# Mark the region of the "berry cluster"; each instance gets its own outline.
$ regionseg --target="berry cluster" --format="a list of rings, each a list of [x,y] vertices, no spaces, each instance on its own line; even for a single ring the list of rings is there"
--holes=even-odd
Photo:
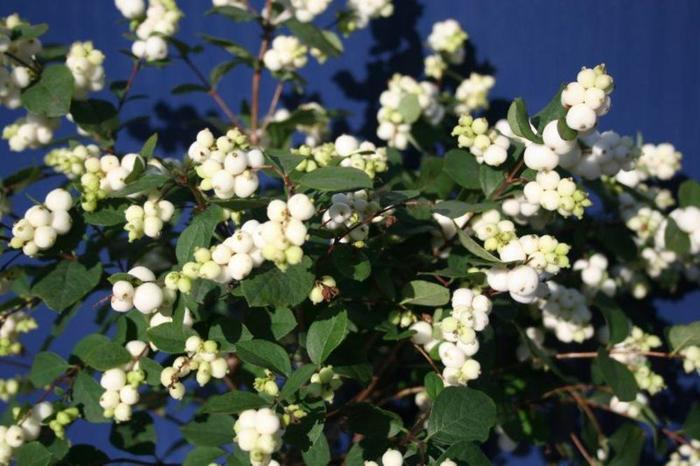
[[[462,81],[455,91],[455,104],[453,110],[454,114],[459,115],[472,113],[479,110],[483,110],[489,108],[488,97],[489,93],[495,84],[495,77],[488,75],[483,75],[475,72],[471,72],[468,78]]]
[[[374,178],[377,173],[381,173],[387,171],[388,167],[388,161],[386,148],[382,147],[378,148],[372,143],[368,141],[359,142],[355,137],[345,134],[337,138],[334,145],[335,151],[334,155],[341,158],[339,166],[356,168],[365,172],[370,178]]]
[[[75,89],[74,94],[74,98],[79,99],[85,99],[90,92],[98,92],[103,89],[105,81],[105,72],[103,67],[103,63],[105,58],[104,54],[93,46],[92,42],[76,42],[72,44],[66,59],[66,65],[70,70],[73,76]]]
[[[56,412],[54,419],[50,420],[48,425],[58,439],[65,439],[65,429],[72,423],[81,416],[77,407],[72,406]]]
[[[133,340],[124,345],[134,360],[123,367],[109,369],[104,372],[100,380],[100,384],[105,390],[100,397],[99,404],[104,410],[103,415],[107,418],[113,418],[117,423],[131,420],[133,406],[139,402],[140,396],[138,389],[145,379],[145,373],[140,367],[139,359],[148,353],[148,344],[139,340]]]
[[[0,464],[5,465],[10,465],[14,450],[20,447],[24,444],[35,440],[39,437],[42,423],[48,418],[53,415],[54,411],[52,404],[48,402],[40,402],[27,412],[22,412],[19,407],[13,408],[12,413],[16,422],[8,426],[4,425],[0,426]]]
[[[181,380],[188,376],[192,371],[196,371],[196,380],[199,386],[204,386],[213,378],[220,379],[224,378],[228,371],[228,365],[225,358],[221,356],[217,343],[212,340],[202,340],[198,335],[193,335],[186,340],[185,345],[186,355],[177,357],[171,366],[163,369],[160,375],[161,384],[167,388],[171,397],[177,400],[184,398],[186,389]]]
[[[134,308],[140,312],[147,315],[156,312],[165,303],[164,291],[156,282],[155,274],[149,269],[143,266],[136,266],[127,272],[135,280],[119,280],[114,283],[112,289],[111,305],[112,309],[118,312],[126,312]]]
[[[570,151],[560,155],[560,166],[574,174],[588,180],[594,180],[599,178],[603,175],[610,176],[615,176],[622,172],[633,168],[638,151],[632,139],[626,136],[622,137],[614,131],[606,131],[601,133],[594,131],[587,135],[582,135],[579,139],[584,145],[583,150],[577,145]]]
[[[126,186],[128,177],[133,171],[137,163],[143,164],[143,160],[139,154],[133,153],[126,154],[121,160],[114,155],[97,156],[89,149],[89,153],[84,162],[85,171],[80,178],[82,196],[81,207],[88,212],[92,212],[97,208],[98,202],[106,197],[109,193],[121,190]]]
[[[577,131],[586,132],[590,130],[596,125],[598,117],[607,113],[610,107],[610,99],[609,95],[613,89],[613,78],[607,74],[605,65],[601,64],[592,69],[584,67],[577,75],[577,80],[568,84],[561,94],[561,104],[567,109],[566,122],[568,127]]]
[[[100,158],[100,150],[98,146],[94,144],[84,145],[79,144],[69,148],[63,147],[53,149],[46,154],[44,158],[44,163],[58,172],[63,174],[70,179],[75,179],[86,173],[86,168],[85,161],[89,158]]]
[[[168,48],[166,39],[176,33],[182,14],[174,0],[149,0],[148,8],[145,8],[144,0],[115,0],[115,4],[124,16],[132,20],[131,25],[138,39],[132,44],[131,51],[136,57],[150,61],[164,60],[168,56]]]
[[[592,337],[594,332],[593,327],[590,323],[592,316],[584,295],[575,288],[569,288],[552,281],[547,281],[543,291],[544,296],[538,300],[538,306],[542,313],[542,322],[544,327],[553,331],[557,339],[565,343],[575,342],[580,343]]]
[[[464,31],[456,20],[452,19],[448,19],[433,24],[431,33],[428,37],[427,42],[430,49],[443,56],[452,64],[458,64],[463,62],[464,58],[464,44],[468,38],[468,34]]]
[[[346,33],[367,27],[370,20],[380,18],[386,18],[392,15],[394,11],[394,6],[391,0],[348,0],[347,5],[349,13],[345,19],[339,24],[339,28]]]
[[[54,131],[58,128],[61,120],[27,113],[27,115],[18,119],[10,125],[4,127],[2,133],[2,138],[8,140],[9,147],[11,151],[21,152],[27,149],[35,149],[48,144],[53,140]]]
[[[477,291],[464,288],[459,288],[453,294],[451,299],[452,313],[438,321],[437,316],[433,316],[433,324],[423,321],[418,321],[409,328],[415,332],[412,338],[413,342],[423,346],[429,352],[436,348],[438,356],[445,367],[442,374],[444,380],[447,385],[464,385],[480,376],[481,369],[480,364],[472,358],[478,351],[479,347],[477,332],[483,331],[489,324],[489,314],[493,305],[490,299]]]
[[[474,232],[478,239],[484,242],[484,248],[488,251],[496,251],[502,248],[516,237],[515,225],[512,221],[503,219],[499,211],[492,209],[481,214],[473,218],[470,222],[470,229]]]
[[[6,402],[11,398],[13,398],[19,391],[20,383],[18,378],[11,378],[9,379],[0,379],[0,400]]]
[[[168,200],[160,199],[160,194],[156,192],[150,195],[148,199],[142,206],[138,205],[132,205],[127,208],[125,212],[125,217],[127,222],[124,228],[128,233],[129,242],[142,238],[144,235],[150,238],[158,238],[165,223],[170,221],[173,216],[175,208],[173,204]]]
[[[13,248],[22,250],[24,254],[30,257],[34,257],[40,252],[51,248],[55,243],[59,235],[65,235],[70,231],[72,224],[72,218],[68,212],[72,206],[73,200],[69,192],[61,188],[57,188],[48,193],[43,204],[33,206],[26,211],[23,218],[15,223],[12,229],[12,238],[9,244]]]
[[[32,72],[25,64],[33,62],[35,57],[42,49],[42,45],[38,38],[27,39],[22,37],[14,39],[12,33],[13,29],[26,24],[17,14],[13,14],[0,19],[0,104],[12,109],[21,107],[20,91],[29,85],[33,77]],[[17,58],[11,58],[8,53]]]
[[[666,466],[696,466],[700,465],[700,441],[695,439],[690,439],[689,442],[679,445],[677,450],[670,455],[669,460],[666,464]]]
[[[270,47],[265,53],[263,57],[263,62],[266,68],[273,72],[288,71],[294,71],[305,66],[308,60],[307,54],[309,48],[303,44],[295,36],[278,36],[273,39]]]
[[[0,329],[0,356],[15,355],[20,354],[23,349],[21,342],[18,339],[20,334],[27,333],[38,328],[37,321],[23,312],[15,312],[4,317]]]
[[[452,131],[452,136],[457,136],[459,148],[467,147],[476,158],[478,163],[485,163],[490,166],[498,166],[505,162],[507,158],[510,142],[508,138],[500,134],[500,132],[494,128],[489,128],[489,124],[485,118],[479,118],[475,119],[469,115],[462,115],[459,119],[458,125]]]
[[[523,193],[528,203],[540,206],[546,210],[551,211],[555,211],[565,218],[572,215],[579,219],[583,217],[584,210],[592,204],[588,197],[588,193],[578,187],[572,178],[561,178],[557,172],[553,170],[551,171],[541,171],[537,173],[535,180],[527,183],[524,188]]]
[[[310,383],[308,386],[308,392],[311,396],[322,399],[328,403],[333,403],[335,391],[339,389],[342,384],[342,380],[339,374],[335,373],[332,366],[325,366],[311,376]]]
[[[683,366],[685,373],[690,373],[694,371],[700,372],[700,346],[688,346],[679,352],[684,358],[683,362]]]
[[[319,304],[324,301],[330,301],[338,292],[336,280],[331,276],[325,275],[319,280],[317,280],[309,295],[309,300],[315,305]]]
[[[578,259],[573,266],[573,270],[580,271],[582,281],[584,285],[584,293],[590,296],[594,296],[599,290],[608,296],[614,296],[617,286],[615,281],[608,273],[609,261],[602,253],[596,253],[587,258]]]
[[[293,11],[295,17],[298,21],[306,23],[313,21],[318,16],[322,14],[327,9],[331,2],[331,0],[288,0],[289,5]]]
[[[445,110],[438,100],[439,90],[435,84],[427,81],[418,82],[409,76],[394,74],[388,83],[388,87],[380,96],[380,108],[377,114],[378,123],[377,134],[379,138],[388,142],[389,146],[402,150],[408,146],[412,121],[406,120],[407,115],[401,105],[406,99],[417,99],[420,115],[424,116],[430,124],[434,125],[443,119]]]
[[[614,346],[611,352],[611,357],[626,365],[630,371],[634,374],[637,384],[642,390],[646,390],[652,395],[656,394],[666,386],[661,375],[655,373],[651,370],[648,358],[643,354],[663,345],[659,337],[646,333],[638,327],[634,326],[627,338]]]
[[[376,215],[380,209],[378,202],[370,199],[367,191],[362,190],[351,193],[336,193],[331,198],[331,205],[324,213],[322,217],[322,225],[331,231],[348,231],[339,241],[343,243],[350,243],[357,247],[363,247],[365,240],[368,236],[371,223],[381,221],[383,217]]]
[[[259,149],[249,150],[247,138],[237,130],[229,130],[226,134],[215,139],[213,135],[209,129],[203,129],[197,135],[196,141],[191,144],[188,150],[188,156],[196,165],[196,173],[201,178],[200,189],[207,191],[213,190],[216,197],[223,199],[229,199],[233,197],[246,198],[254,194],[259,185],[259,179],[256,171],[264,165],[264,156]]]
[[[642,393],[638,393],[635,400],[629,401],[628,402],[622,401],[616,396],[612,396],[609,404],[612,411],[632,418],[639,418],[648,406],[648,398]]]
[[[268,408],[263,408],[258,410],[251,409],[243,411],[239,416],[234,425],[234,429],[235,435],[234,440],[240,449],[249,453],[252,466],[259,466],[270,465],[277,462],[271,459],[271,455],[282,447],[282,436],[284,432],[279,417],[275,412]]]

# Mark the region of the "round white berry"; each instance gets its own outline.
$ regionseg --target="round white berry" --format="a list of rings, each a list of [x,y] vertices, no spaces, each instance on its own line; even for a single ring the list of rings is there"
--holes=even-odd
[[[531,267],[525,265],[521,265],[508,272],[508,290],[512,293],[523,295],[532,295],[537,289],[539,282],[539,277],[536,271]]]
[[[398,450],[388,449],[382,456],[382,466],[403,466],[403,457]]]
[[[259,409],[256,416],[256,430],[261,434],[274,434],[279,430],[280,426],[280,422],[278,417],[271,409],[267,408]]]
[[[245,253],[236,253],[231,258],[227,267],[229,273],[234,280],[241,280],[248,276],[252,270],[254,265],[253,260],[249,254]]]
[[[134,307],[141,312],[145,314],[149,314],[155,311],[163,302],[163,293],[160,287],[154,283],[144,283],[136,287],[133,300]]]
[[[52,247],[55,243],[57,238],[57,231],[53,227],[49,226],[41,226],[36,228],[34,232],[34,242],[39,249],[48,249]]]
[[[154,281],[156,277],[152,271],[146,267],[142,266],[136,266],[129,270],[127,273],[132,276],[142,281],[143,282],[147,282]]]
[[[72,219],[70,215],[67,211],[54,211],[53,214],[53,218],[51,223],[51,227],[55,230],[57,234],[61,235],[65,234],[69,232],[72,226]]]
[[[568,110],[566,117],[566,122],[569,127],[576,130],[584,132],[590,130],[595,126],[597,119],[596,113],[592,108],[585,104],[581,103],[575,105]]]
[[[490,166],[498,166],[505,162],[507,158],[507,149],[492,143],[485,151],[483,155],[483,159],[486,164]]]
[[[345,134],[338,137],[335,142],[335,147],[336,151],[340,157],[346,157],[350,155],[358,149],[359,143],[355,137]]]
[[[69,192],[63,189],[58,188],[53,190],[48,193],[45,199],[45,204],[48,209],[54,212],[59,211],[66,211],[70,209],[72,205],[72,198]]]
[[[130,385],[125,385],[119,392],[120,401],[128,405],[133,405],[138,403],[140,397],[138,392],[136,388]]]
[[[100,385],[107,390],[117,391],[124,387],[126,383],[126,375],[123,369],[117,368],[106,370],[103,374],[100,381]]]
[[[114,410],[114,419],[119,422],[125,422],[131,419],[132,411],[131,406],[125,403],[119,403]]]
[[[26,211],[24,217],[29,223],[32,227],[37,228],[37,227],[50,225],[52,219],[52,215],[50,211],[43,206],[37,206],[33,206]]]
[[[290,213],[292,217],[298,220],[303,221],[310,219],[315,214],[315,208],[309,197],[304,194],[295,194],[288,200],[287,205]]]
[[[133,299],[134,293],[134,287],[129,282],[124,280],[119,281],[115,282],[112,288],[112,295],[116,298],[122,300],[129,300]]]
[[[414,333],[411,338],[413,343],[420,345],[425,345],[433,339],[432,332],[433,330],[431,325],[427,322],[423,321],[420,321],[413,324],[410,328]]]
[[[104,409],[114,409],[120,402],[120,398],[119,391],[115,390],[106,390],[101,396],[99,400],[100,406]]]
[[[525,150],[524,155],[524,162],[527,167],[537,171],[544,170],[552,170],[559,164],[559,157],[547,146],[539,144],[529,144]]]

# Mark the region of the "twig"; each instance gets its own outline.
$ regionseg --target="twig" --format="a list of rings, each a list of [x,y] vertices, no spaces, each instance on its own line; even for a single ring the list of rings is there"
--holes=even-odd
[[[609,354],[626,354],[631,353],[644,356],[668,359],[681,359],[685,357],[678,354],[653,351],[635,351],[613,350]],[[560,353],[555,355],[555,359],[572,359],[595,358],[599,354],[596,352],[572,352],[568,353]]]
[[[272,33],[274,29],[270,22],[272,4],[272,0],[266,0],[265,7],[265,11],[262,22],[263,32],[263,36],[257,57],[251,85],[252,92],[251,105],[251,129],[250,138],[252,143],[255,144],[258,142],[258,133],[257,135],[259,112],[260,90],[260,84],[262,76],[263,64],[263,58],[268,49]]]
[[[284,87],[284,82],[279,80],[276,86],[266,115],[263,121],[263,126],[261,130],[264,132],[267,127],[272,120],[275,111],[282,94]]]
[[[396,401],[405,397],[419,393],[425,390],[425,386],[418,386],[412,387],[405,388],[388,397],[385,398],[377,403],[380,406],[384,405],[392,401]]]
[[[142,64],[142,60],[138,59],[133,63],[131,72],[127,81],[123,92],[119,99],[118,104],[118,111],[120,111],[125,103],[127,99],[128,94],[132,87],[135,79],[140,69]]]
[[[575,433],[571,432],[570,437],[577,449],[587,462],[591,466],[596,466],[596,462],[587,451],[578,438]]]
[[[442,380],[442,375],[440,371],[433,360],[425,351],[425,350],[418,345],[414,343],[413,342],[413,347],[422,355],[425,360],[429,363],[432,368],[438,375]]]
[[[216,89],[210,84],[208,80],[201,71],[187,55],[181,54],[180,57],[188,66],[193,72],[202,85],[207,88],[207,92],[212,98],[217,105],[229,120],[232,125],[242,131],[242,126],[235,114],[226,103]]]

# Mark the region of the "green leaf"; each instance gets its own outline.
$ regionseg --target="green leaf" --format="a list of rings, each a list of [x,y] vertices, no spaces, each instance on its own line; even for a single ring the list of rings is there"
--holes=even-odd
[[[680,229],[675,221],[670,216],[667,220],[667,224],[664,237],[666,247],[670,250],[681,256],[687,255],[690,251],[690,239],[689,235]]]
[[[331,310],[318,316],[310,326],[306,338],[306,347],[311,361],[318,365],[322,364],[328,357],[342,342],[348,331],[348,319],[346,310]]]
[[[421,108],[417,96],[414,94],[406,94],[399,103],[398,110],[401,115],[405,123],[411,124],[418,120],[421,114]]]
[[[514,134],[540,144],[543,142],[541,137],[533,131],[530,125],[528,113],[523,99],[518,97],[519,98],[514,99],[509,108],[507,118],[510,127]]]
[[[481,188],[485,195],[489,197],[499,188],[505,179],[505,176],[503,171],[489,166],[485,164],[480,165],[479,180]]]
[[[537,128],[538,133],[542,133],[546,125],[551,121],[558,120],[566,115],[567,111],[561,104],[561,93],[565,86],[561,85],[559,90],[542,110],[539,111],[533,118],[533,122]]]
[[[21,100],[26,109],[32,113],[46,117],[55,118],[68,114],[70,110],[70,105],[74,90],[74,80],[71,72],[66,65],[52,65],[44,68],[38,80],[23,90],[21,94]]]
[[[323,167],[303,175],[299,180],[299,184],[312,189],[329,192],[340,192],[372,188],[372,181],[364,171],[350,167],[345,167],[330,166]]]
[[[103,371],[129,363],[132,359],[130,353],[122,346],[113,342],[108,338],[102,335],[96,334],[91,334],[82,339],[75,347],[72,353],[87,365],[98,370]]]
[[[190,451],[186,457],[183,466],[204,466],[212,463],[226,452],[222,449],[205,445],[204,447],[197,447]]]
[[[474,241],[474,239],[461,229],[458,228],[457,231],[460,243],[471,253],[480,258],[493,263],[501,263],[500,259],[484,249],[484,248]]]
[[[234,421],[231,416],[223,414],[214,414],[207,416],[203,421],[192,421],[180,427],[180,431],[189,444],[199,446],[207,446],[214,447],[230,443],[233,430]]]
[[[50,451],[43,445],[37,441],[33,441],[23,445],[14,452],[17,466],[46,466],[50,464],[54,458]]]
[[[700,207],[700,183],[694,180],[687,180],[680,184],[678,191],[678,199],[680,207],[686,207],[691,206]]]
[[[158,140],[158,133],[153,133],[146,141],[142,147],[139,153],[144,160],[148,160],[153,156]]]
[[[472,204],[454,200],[449,200],[436,203],[435,207],[433,208],[433,212],[454,219],[462,216],[467,213],[478,213],[493,209],[497,209],[500,205],[495,202],[487,202]]]
[[[128,205],[126,204],[109,204],[101,203],[98,210],[91,212],[84,212],[83,215],[86,223],[91,225],[104,226],[113,226],[126,223],[125,212]]]
[[[402,299],[401,304],[436,307],[444,305],[448,303],[450,299],[450,291],[443,286],[423,280],[415,280],[406,284],[402,291]]]
[[[295,395],[301,387],[309,381],[311,377],[317,370],[317,366],[313,364],[307,364],[297,369],[289,376],[280,393],[281,398],[285,400],[290,401],[294,399]]]
[[[213,68],[210,73],[210,83],[212,87],[215,87],[224,76],[236,66],[240,62],[237,60],[231,60],[220,63]]]
[[[339,40],[335,40],[328,35],[328,31],[322,30],[311,23],[303,23],[293,18],[284,23],[296,37],[307,46],[318,49],[324,54],[331,57],[335,57],[341,54],[343,50],[342,45]]]
[[[440,376],[434,372],[428,372],[424,378],[424,384],[426,392],[428,396],[431,400],[435,400],[444,388],[444,383]]]
[[[453,149],[445,154],[445,162],[443,170],[454,182],[463,187],[469,189],[481,189],[480,178],[480,166],[474,157],[469,152],[457,149]]]
[[[70,113],[76,125],[88,132],[94,134],[99,138],[108,140],[119,127],[119,121],[118,112],[115,106],[108,101],[96,99],[89,99],[85,100],[74,100],[71,104],[70,109]]]
[[[157,346],[160,351],[171,353],[180,353],[184,352],[186,339],[197,334],[194,330],[179,323],[169,322],[148,329],[147,333],[150,341]]]
[[[56,267],[37,281],[32,288],[32,293],[41,298],[48,307],[56,311],[62,311],[75,303],[88,294],[96,287],[102,274],[102,268],[99,263],[90,269],[88,269],[80,263],[74,260],[65,260],[58,263]]]
[[[272,306],[277,307],[293,307],[306,299],[315,283],[315,275],[306,270],[303,264],[288,267],[284,273],[276,267],[272,267],[263,273],[259,273],[242,281],[241,290],[249,306],[256,307]]]
[[[695,403],[690,410],[683,425],[682,430],[685,434],[696,440],[700,440],[700,404]]]
[[[602,313],[606,321],[609,331],[609,344],[614,345],[621,342],[629,335],[631,328],[631,323],[627,317],[614,300],[603,294],[599,293],[595,300],[595,305]]]
[[[27,23],[22,23],[12,28],[10,38],[12,41],[21,40],[30,40],[35,39],[41,36],[47,32],[49,28],[47,24],[45,23],[36,24],[32,25]]]
[[[228,392],[222,395],[217,395],[209,397],[201,409],[202,413],[217,414],[237,414],[249,409],[257,409],[268,406],[268,402],[257,394],[238,390]]]
[[[670,328],[668,335],[668,339],[671,347],[675,353],[689,346],[700,346],[700,321],[696,321],[689,324],[683,325],[676,325]]]
[[[220,351],[228,352],[230,351],[234,351],[236,343],[243,338],[245,329],[239,321],[228,318],[221,317],[214,320],[214,321],[209,329],[208,338],[218,343]]]
[[[107,197],[116,198],[122,198],[134,194],[149,191],[156,189],[160,189],[169,179],[167,176],[159,174],[153,174],[147,173],[136,180],[126,185],[123,189],[109,193]]]
[[[240,22],[253,20],[258,17],[251,11],[247,9],[233,6],[223,6],[219,7],[213,8],[206,13],[207,15],[216,14],[224,16],[234,21]]]
[[[639,466],[641,454],[644,447],[645,439],[644,431],[637,425],[630,423],[626,423],[617,430],[609,439],[609,443],[615,454],[607,465],[610,466]]]
[[[176,257],[181,265],[191,260],[196,249],[200,247],[208,247],[216,227],[221,222],[223,210],[219,205],[210,205],[205,211],[194,216],[188,227],[182,232],[178,239],[176,246]]]
[[[491,462],[478,446],[471,442],[458,442],[453,444],[440,456],[436,462],[436,464],[440,464],[448,459],[456,462],[459,464],[465,464],[469,466],[491,466]]]
[[[225,50],[229,53],[239,58],[244,62],[252,66],[257,62],[256,58],[244,47],[227,39],[211,36],[207,34],[201,34],[202,39]]]
[[[237,354],[244,362],[269,369],[277,374],[288,375],[291,373],[291,366],[289,357],[286,350],[278,344],[265,340],[257,339],[240,342],[236,345]]]
[[[206,87],[199,84],[188,83],[184,83],[176,86],[171,90],[171,95],[181,95],[196,92],[201,92],[205,93],[209,92],[209,88]]]
[[[622,401],[632,401],[636,399],[636,395],[639,389],[633,374],[625,365],[610,357],[604,348],[599,348],[598,355],[595,360],[597,366],[606,383],[612,388],[615,395]]]
[[[566,120],[563,116],[557,120],[557,131],[561,138],[568,141],[574,141],[578,135],[578,131],[571,128],[566,124]]]
[[[353,280],[362,282],[370,276],[371,272],[371,264],[367,256],[362,250],[346,244],[340,244],[334,248],[332,255],[333,264],[342,275]]]
[[[74,383],[72,392],[74,402],[82,407],[83,416],[88,422],[95,423],[101,423],[112,422],[103,416],[103,409],[98,402],[104,391],[97,381],[84,372],[80,372],[77,376]]]
[[[428,435],[433,441],[443,444],[451,444],[462,441],[476,441],[483,442],[488,438],[490,429],[496,424],[496,406],[492,400],[482,392],[465,387],[446,387],[438,396],[434,403],[428,422]]]
[[[158,387],[161,385],[160,378],[160,373],[162,372],[163,368],[159,363],[147,357],[141,357],[139,360],[139,367],[145,372],[146,378],[146,383],[152,386]]]
[[[302,456],[305,464],[316,466],[324,466],[329,464],[331,460],[331,454],[329,445],[324,432],[324,423],[318,422],[312,428],[308,435],[308,439],[310,443],[310,447],[302,452]]]
[[[35,388],[40,388],[53,382],[56,378],[64,373],[70,366],[62,357],[55,353],[51,352],[40,352],[35,357],[31,368],[30,379]]]
[[[153,455],[155,452],[155,445],[157,438],[153,422],[153,420],[150,415],[143,411],[137,411],[132,415],[132,419],[127,422],[118,423],[113,424],[110,434],[110,442],[119,449],[137,455]]]

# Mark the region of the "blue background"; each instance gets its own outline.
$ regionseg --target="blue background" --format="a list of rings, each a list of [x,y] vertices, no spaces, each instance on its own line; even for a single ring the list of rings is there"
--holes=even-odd
[[[434,22],[454,16],[469,33],[476,70],[496,74],[492,115],[502,112],[510,99],[521,95],[533,111],[543,106],[562,82],[572,80],[580,67],[605,62],[616,83],[611,113],[603,118],[601,127],[632,135],[641,132],[646,142],[672,142],[684,155],[685,174],[700,179],[700,164],[694,150],[700,146],[698,115],[700,108],[700,2],[693,0],[643,0],[529,1],[395,0],[396,12],[392,19],[378,21],[344,41],[346,54],[320,67],[313,59],[301,73],[308,81],[307,93],[330,107],[349,110],[347,121],[335,125],[335,131],[349,130],[373,139],[378,96],[393,71],[421,75],[423,44]],[[199,128],[194,122],[204,115],[218,115],[213,102],[204,95],[170,96],[169,90],[181,83],[197,81],[182,63],[175,63],[164,72],[148,67],[137,76],[133,92],[149,98],[127,104],[125,116],[149,115],[148,123],[130,127],[121,135],[116,148],[121,152],[138,149],[151,132],[160,132],[159,155],[180,156]],[[130,48],[130,42],[121,35],[127,30],[111,0],[1,0],[0,17],[17,11],[32,23],[48,22],[51,28],[44,41],[68,43],[77,40],[90,40],[108,56],[105,64],[108,80],[125,80],[129,74],[132,62],[117,50]],[[179,0],[186,15],[177,37],[192,44],[200,32],[228,38],[257,51],[259,34],[255,28],[202,14],[211,7],[209,0]],[[251,88],[249,70],[238,68],[226,76],[219,87],[224,98],[235,110]],[[678,302],[660,301],[660,312],[674,323],[696,320],[700,296],[696,291]],[[34,163],[41,163],[43,151],[8,152],[6,142],[0,142],[0,177]],[[77,442],[93,442],[112,455],[123,456],[107,444],[108,426],[94,426],[79,422],[68,433]],[[91,328],[93,307],[86,305],[71,326],[71,332],[56,341],[52,350],[66,354],[76,340]],[[205,72],[228,57],[221,51],[210,49],[194,59]],[[20,111],[0,110],[0,125],[5,125],[22,115]],[[266,110],[273,86],[267,79],[263,81],[262,112]],[[157,422],[160,436],[177,435],[171,424]],[[536,454],[527,459],[517,458],[511,464],[542,464]],[[45,325],[52,319],[51,311],[41,310],[35,314]],[[41,342],[36,338],[27,340],[28,349],[35,350]],[[25,199],[15,201],[15,211],[21,212]],[[0,370],[5,377],[16,370],[3,366]],[[324,26],[333,20],[330,13],[319,22]],[[71,134],[66,123],[60,136]],[[169,444],[163,441],[159,446],[161,453]],[[180,461],[178,453],[167,460]],[[329,11],[341,6],[336,2]],[[289,93],[286,100],[295,100]]]

